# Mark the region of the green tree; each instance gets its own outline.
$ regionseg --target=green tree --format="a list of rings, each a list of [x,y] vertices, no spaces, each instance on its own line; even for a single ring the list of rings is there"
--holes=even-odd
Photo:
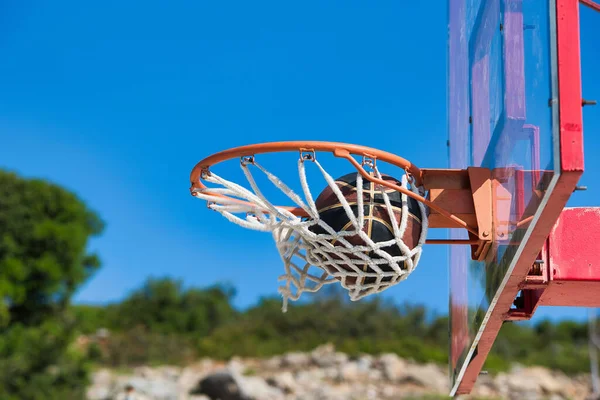
[[[216,286],[205,289],[184,289],[181,281],[165,278],[149,278],[142,287],[134,291],[121,303],[111,308],[107,317],[107,325],[118,330],[129,329],[141,326],[155,333],[169,333],[207,335],[216,327],[234,318],[236,313],[230,301],[235,293],[233,289],[223,286]]]
[[[100,265],[98,257],[87,252],[87,244],[90,237],[101,233],[104,225],[97,215],[88,209],[84,203],[72,193],[56,185],[37,179],[25,179],[13,173],[0,171],[0,305],[0,399],[49,399],[82,398],[87,380],[87,371],[84,356],[73,348],[75,321],[68,308],[73,293]]]

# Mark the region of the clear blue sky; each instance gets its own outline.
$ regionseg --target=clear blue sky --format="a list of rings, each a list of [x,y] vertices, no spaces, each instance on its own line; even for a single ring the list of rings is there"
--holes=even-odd
[[[0,7],[0,166],[28,176],[45,177],[74,191],[107,221],[106,232],[91,244],[103,259],[103,269],[76,295],[79,302],[117,301],[151,275],[179,277],[188,285],[204,286],[223,281],[233,283],[238,289],[236,304],[242,308],[255,302],[259,296],[275,294],[281,263],[269,235],[249,232],[232,226],[189,195],[188,173],[195,163],[210,153],[233,146],[264,141],[305,139],[352,142],[377,147],[406,156],[420,166],[447,167],[446,130],[446,6],[435,7],[431,2],[381,1],[282,2],[114,1],[92,2],[6,1]],[[442,313],[447,312],[447,249],[429,246],[413,277],[385,293],[397,300],[423,302]],[[590,190],[576,194],[570,205],[598,205],[600,164],[598,131],[600,107],[585,109],[587,172],[583,180]],[[593,72],[600,70],[599,15],[582,10],[582,36],[584,95],[600,99],[600,79]],[[540,310],[541,316],[584,316],[583,310]],[[286,167],[293,171],[295,159]]]

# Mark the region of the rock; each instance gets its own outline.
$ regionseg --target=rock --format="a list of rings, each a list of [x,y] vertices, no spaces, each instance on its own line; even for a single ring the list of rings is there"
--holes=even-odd
[[[269,385],[263,378],[256,376],[249,377],[242,377],[238,378],[240,387],[243,394],[247,398],[255,400],[284,400],[285,397],[283,391],[278,388]]]
[[[155,400],[178,400],[179,389],[176,382],[175,382],[158,377],[154,377],[150,379],[140,376],[132,376],[121,380],[115,387],[117,394],[125,393],[128,386],[131,387],[138,396],[140,396],[140,400],[148,398]]]
[[[163,379],[170,380],[176,382],[177,382],[180,375],[181,375],[182,369],[182,368],[175,366],[162,366],[157,369],[159,374]]]
[[[359,368],[358,363],[353,361],[354,362],[343,363],[345,364],[340,365],[338,369],[337,380],[342,381],[346,381],[351,382],[356,380],[361,374],[365,374],[366,371],[361,371]]]
[[[319,366],[323,368],[333,367],[341,365],[348,361],[348,356],[343,353],[336,352],[336,353],[323,354],[321,357],[313,358],[313,362],[315,362]]]
[[[242,392],[236,380],[232,374],[226,371],[222,371],[208,375],[200,381],[196,387],[189,392],[192,395],[204,395],[208,397],[212,400],[250,400]]]
[[[246,367],[241,359],[237,357],[233,357],[228,363],[226,369],[234,374],[243,374],[246,369]]]
[[[140,366],[133,369],[133,375],[145,378],[153,378],[157,376],[157,375],[156,371],[151,368],[147,366]]]
[[[384,378],[392,382],[396,382],[403,376],[406,366],[406,362],[393,353],[388,353],[380,356],[378,360],[378,364],[380,365]]]
[[[93,373],[91,377],[91,383],[86,392],[87,399],[92,400],[105,400],[110,396],[113,383],[113,376],[111,372],[107,369],[102,369]]]
[[[496,377],[494,381],[498,389],[501,396],[508,398],[525,398],[533,400],[541,398],[540,397],[541,390],[538,382],[520,373],[513,373],[509,374],[505,373],[501,373]]]
[[[177,384],[180,392],[183,393],[189,393],[198,383],[209,371],[201,364],[194,364],[183,369],[178,378]]]
[[[490,375],[480,375],[476,383],[472,393],[478,397],[489,398],[493,398],[498,397],[498,392],[497,388],[493,379]]]
[[[298,396],[296,400],[348,400],[348,397],[341,393],[333,387],[324,385],[320,385]]]
[[[508,397],[515,398],[519,396],[527,396],[531,398],[554,398],[558,399],[575,398],[584,398],[588,390],[581,390],[575,382],[562,373],[554,372],[542,367],[529,367],[527,368],[514,368],[509,374],[499,374],[494,381],[500,394]]]
[[[283,367],[284,367],[283,361],[283,357],[279,356],[275,356],[270,358],[263,363],[264,368],[268,370],[278,370]]]
[[[115,396],[111,397],[111,399],[118,400],[150,400],[151,398],[135,390],[136,389],[132,386],[128,385]]]
[[[567,391],[569,384],[569,379],[565,376],[561,374],[553,372],[544,368],[537,367],[527,368],[526,375],[538,381],[541,390],[543,394],[550,394],[548,395],[557,394],[567,397],[568,396]]]
[[[373,357],[370,355],[361,355],[356,361],[359,371],[365,373],[369,371],[372,368],[373,364]]]
[[[275,375],[268,378],[267,381],[268,384],[277,388],[281,390],[286,394],[295,393],[297,386],[296,381],[292,373],[287,371]]]
[[[293,369],[299,369],[304,368],[310,365],[311,361],[311,357],[307,354],[298,352],[286,353],[281,359],[280,367],[287,367]]]
[[[383,380],[383,375],[382,371],[376,369],[372,369],[368,371],[367,374],[369,381],[378,381]]]
[[[335,352],[335,347],[331,344],[327,344],[318,347],[314,349],[311,353],[311,358],[313,363],[321,367],[328,367],[340,365],[348,361],[348,356],[343,353]]]
[[[410,381],[424,388],[430,388],[439,393],[446,392],[449,388],[448,379],[446,375],[437,365],[433,364],[420,365],[418,364],[410,364],[406,366],[404,374],[402,376],[402,381]]]

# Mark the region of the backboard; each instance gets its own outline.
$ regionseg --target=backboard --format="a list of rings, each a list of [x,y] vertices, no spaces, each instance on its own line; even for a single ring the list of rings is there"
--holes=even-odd
[[[503,321],[526,318],[521,302],[531,302],[537,292],[521,290],[524,279],[543,259],[542,249],[546,238],[573,190],[583,170],[583,158],[579,47],[578,2],[574,0],[449,0],[448,106],[449,168],[463,169],[472,166],[489,168],[492,172],[493,247],[484,262],[471,261],[468,247],[452,246],[449,251],[451,342],[450,372],[453,394],[469,393],[481,369]],[[450,238],[467,239],[467,232],[450,229]]]

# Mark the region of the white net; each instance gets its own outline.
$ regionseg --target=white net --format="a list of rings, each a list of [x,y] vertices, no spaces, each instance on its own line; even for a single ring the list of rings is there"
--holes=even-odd
[[[364,230],[365,222],[363,192],[363,177],[357,171],[356,182],[356,214],[334,180],[314,157],[300,157],[298,168],[303,197],[294,192],[290,187],[255,161],[253,157],[243,157],[241,161],[242,170],[249,184],[250,189],[225,179],[211,172],[203,174],[203,180],[216,186],[206,189],[196,189],[193,195],[208,202],[208,207],[220,213],[228,220],[248,229],[271,232],[284,265],[285,273],[278,278],[284,283],[278,289],[283,298],[283,311],[287,310],[288,300],[298,300],[303,292],[317,292],[323,285],[338,282],[349,292],[350,299],[354,301],[371,294],[378,293],[404,280],[417,267],[428,230],[427,214],[424,203],[419,202],[421,229],[417,245],[410,248],[403,241],[409,215],[407,194],[401,194],[402,208],[399,222],[386,189],[382,187],[377,191],[381,194],[384,204],[380,206],[386,210],[393,233],[393,239],[376,243]],[[342,231],[337,231],[321,219],[307,181],[306,168],[307,161],[316,166],[346,212],[351,227]],[[251,169],[263,174],[298,207],[304,210],[308,217],[298,217],[286,209],[273,205],[264,195],[258,186]],[[406,174],[402,178],[402,186],[420,195],[424,194],[422,189],[410,182]],[[384,249],[396,245],[400,250],[400,255],[393,256]],[[383,178],[373,162],[370,166],[375,177]],[[349,237],[359,237],[360,245],[348,242]],[[216,196],[212,194],[224,195],[228,197]],[[315,233],[317,224],[319,233]]]

